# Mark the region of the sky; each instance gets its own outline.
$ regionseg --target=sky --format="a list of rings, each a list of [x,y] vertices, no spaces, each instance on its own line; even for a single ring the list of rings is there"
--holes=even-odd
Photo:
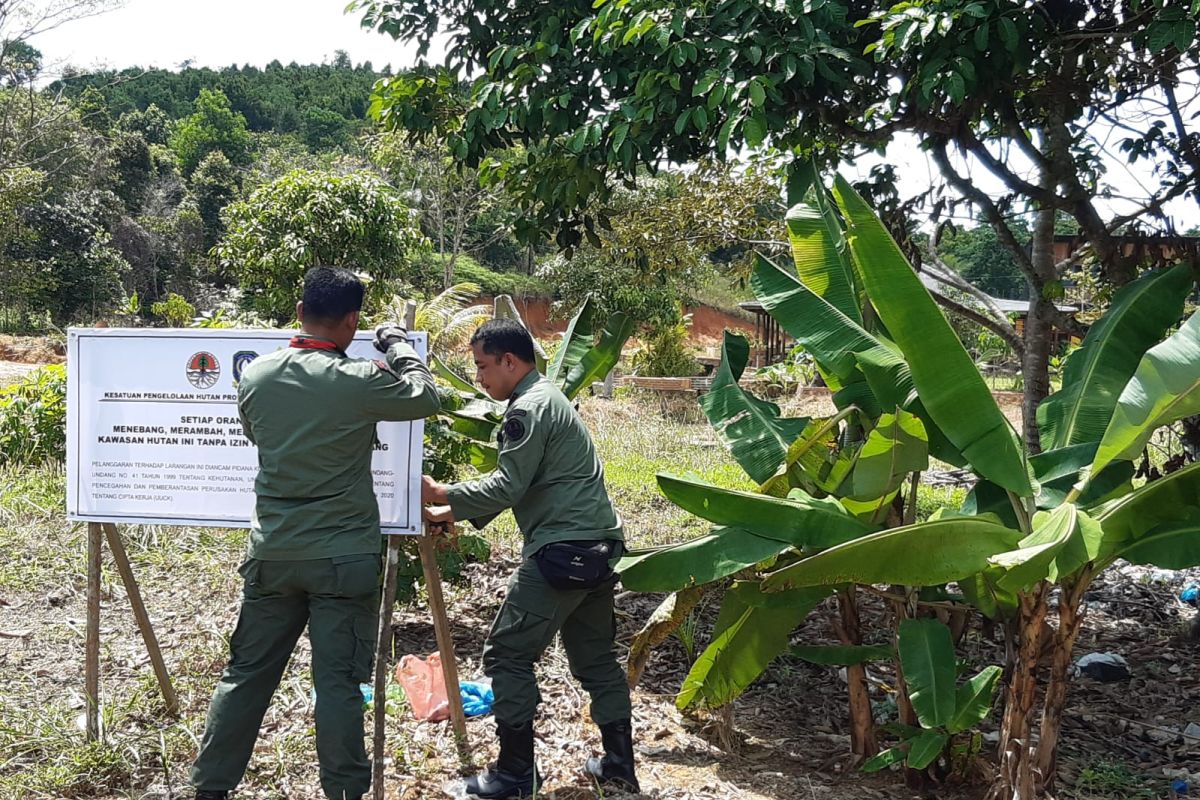
[[[416,50],[377,33],[360,28],[358,14],[345,15],[346,0],[127,0],[121,8],[90,18],[73,21],[31,39],[31,44],[41,50],[51,69],[66,64],[84,68],[103,66],[121,68],[132,66],[174,68],[190,58],[195,66],[221,67],[249,63],[260,67],[277,58],[282,63],[318,63],[332,59],[336,50],[346,50],[354,62],[371,61],[376,70],[391,62],[394,68],[412,64]]]
[[[67,65],[84,68],[135,66],[173,68],[190,59],[194,66],[222,67],[249,63],[261,67],[275,59],[283,63],[318,63],[331,60],[337,50],[345,50],[355,64],[369,60],[377,70],[390,63],[395,70],[415,62],[415,48],[359,27],[359,15],[343,13],[348,0],[126,0],[119,9],[63,25],[30,40],[43,54],[49,75]],[[884,160],[897,164],[901,196],[918,195],[939,179],[937,170],[910,136],[901,138],[882,159],[871,155],[846,170],[852,177],[866,176],[869,166]],[[1147,165],[1128,168],[1122,158],[1108,159],[1108,180],[1125,196],[1144,196],[1138,184],[1154,185]],[[1168,212],[1182,231],[1200,222],[1195,201],[1180,199],[1168,205]],[[992,194],[1002,193],[1002,186],[978,164],[961,163],[974,182]],[[1098,201],[1103,216],[1127,212],[1134,206],[1126,201]],[[1019,170],[1025,171],[1018,154],[1012,155]]]

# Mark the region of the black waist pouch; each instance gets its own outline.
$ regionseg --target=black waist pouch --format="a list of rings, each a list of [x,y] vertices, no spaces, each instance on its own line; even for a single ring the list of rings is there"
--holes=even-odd
[[[608,563],[614,556],[615,541],[596,541],[591,542],[558,542],[549,544],[540,549],[533,557],[542,575],[550,586],[559,590],[594,589],[615,576]]]

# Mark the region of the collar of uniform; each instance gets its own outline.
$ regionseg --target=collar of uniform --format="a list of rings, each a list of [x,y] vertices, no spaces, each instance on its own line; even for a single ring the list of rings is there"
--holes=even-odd
[[[289,342],[289,347],[300,349],[323,350],[335,352],[344,357],[346,356],[345,351],[330,339],[301,332],[293,336]]]
[[[517,399],[535,385],[542,377],[535,367],[520,381],[514,389],[509,399],[510,404]]]

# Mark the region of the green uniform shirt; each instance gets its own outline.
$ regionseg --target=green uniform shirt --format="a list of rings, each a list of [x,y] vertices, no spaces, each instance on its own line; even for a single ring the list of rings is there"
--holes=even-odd
[[[376,422],[422,419],[438,411],[439,402],[432,375],[407,343],[393,345],[386,355],[386,363],[350,358],[339,350],[287,348],[257,358],[245,369],[238,390],[240,411],[245,435],[258,446],[259,471],[256,480],[256,505],[247,555],[260,560],[305,560],[378,552],[380,548],[380,520],[371,467]]]
[[[560,390],[534,370],[519,383],[509,401],[499,435],[499,453],[497,469],[480,479],[454,484],[448,488],[448,500],[456,519],[486,522],[504,509],[511,508],[526,541],[521,555],[527,558],[550,542],[577,540],[623,540],[621,522],[606,491],[602,467],[589,434],[576,411]]]

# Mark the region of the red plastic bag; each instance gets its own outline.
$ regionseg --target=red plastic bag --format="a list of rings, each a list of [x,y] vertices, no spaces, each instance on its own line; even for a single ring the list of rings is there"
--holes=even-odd
[[[444,721],[450,716],[448,695],[441,663],[440,654],[434,653],[426,660],[414,655],[404,655],[395,669],[395,678],[402,685],[409,705],[416,719],[427,721]]]

